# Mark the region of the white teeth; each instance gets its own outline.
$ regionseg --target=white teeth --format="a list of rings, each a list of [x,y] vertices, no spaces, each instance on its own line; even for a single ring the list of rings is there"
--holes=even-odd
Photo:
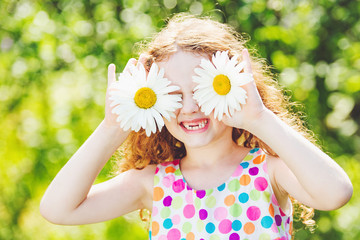
[[[204,128],[205,126],[208,122],[208,120],[203,120],[203,121],[199,123],[195,126],[193,125],[195,124],[183,123],[183,125],[184,127],[189,130],[196,130]]]

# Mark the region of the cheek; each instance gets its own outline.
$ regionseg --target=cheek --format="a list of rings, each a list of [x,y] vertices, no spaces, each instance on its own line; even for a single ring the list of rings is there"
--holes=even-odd
[[[229,128],[230,129],[231,129],[233,128],[225,124],[221,121],[218,120],[214,118],[213,114],[212,113],[209,117],[211,122],[213,123],[214,128],[219,129],[217,130],[221,130],[223,131]]]
[[[175,116],[179,116],[178,115],[180,112],[181,108],[179,108],[174,111]],[[181,103],[182,105],[182,102]]]
[[[164,118],[162,119],[164,119],[164,123],[167,129],[171,132],[171,128],[172,130],[176,125],[177,127],[177,123],[175,118],[171,118],[170,121]]]

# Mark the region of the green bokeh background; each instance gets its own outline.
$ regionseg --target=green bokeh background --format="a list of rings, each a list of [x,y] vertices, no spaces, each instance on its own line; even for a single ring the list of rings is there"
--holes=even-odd
[[[320,145],[347,171],[354,185],[354,195],[350,202],[339,210],[327,212],[316,211],[317,228],[314,234],[300,227],[294,239],[360,239],[360,198],[358,193],[360,189],[360,40],[360,0],[318,0],[288,1],[274,0],[217,1],[211,0],[200,1],[186,0],[89,0],[65,0],[53,1],[23,0],[17,1],[1,0],[0,6],[0,239],[147,239],[146,226],[137,222],[136,215],[97,224],[82,226],[56,226],[45,221],[39,214],[39,202],[47,186],[59,170],[102,120],[103,116],[106,85],[106,70],[109,63],[115,63],[120,71],[130,57],[137,57],[135,43],[147,39],[164,25],[164,19],[177,12],[187,12],[209,16],[222,22],[228,23],[250,38],[249,47],[258,49],[258,53],[272,65],[281,85],[287,89],[293,100],[302,104],[297,110],[303,111],[309,128],[318,136]],[[111,167],[110,162],[101,173],[97,181],[103,181],[109,178]]]

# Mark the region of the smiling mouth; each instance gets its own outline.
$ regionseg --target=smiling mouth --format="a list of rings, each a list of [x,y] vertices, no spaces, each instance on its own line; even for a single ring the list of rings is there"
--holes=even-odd
[[[182,122],[181,125],[183,128],[189,131],[192,131],[204,129],[207,125],[208,124],[208,120],[206,119],[202,119],[204,120],[193,122]]]

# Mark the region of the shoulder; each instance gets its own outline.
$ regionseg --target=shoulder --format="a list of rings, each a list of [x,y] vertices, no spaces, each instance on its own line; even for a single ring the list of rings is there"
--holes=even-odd
[[[142,207],[140,208],[146,208],[150,210],[152,205],[153,183],[153,181],[156,169],[157,169],[157,165],[151,164],[142,169],[131,169],[121,174],[129,175],[129,179],[128,177],[129,182],[136,181],[140,186],[139,186],[142,190],[141,199]]]
[[[145,185],[149,182],[151,182],[153,178],[157,168],[157,165],[151,164],[149,164],[149,165],[142,169],[131,169],[125,172],[126,175],[126,173],[131,175],[135,178],[141,182]]]

